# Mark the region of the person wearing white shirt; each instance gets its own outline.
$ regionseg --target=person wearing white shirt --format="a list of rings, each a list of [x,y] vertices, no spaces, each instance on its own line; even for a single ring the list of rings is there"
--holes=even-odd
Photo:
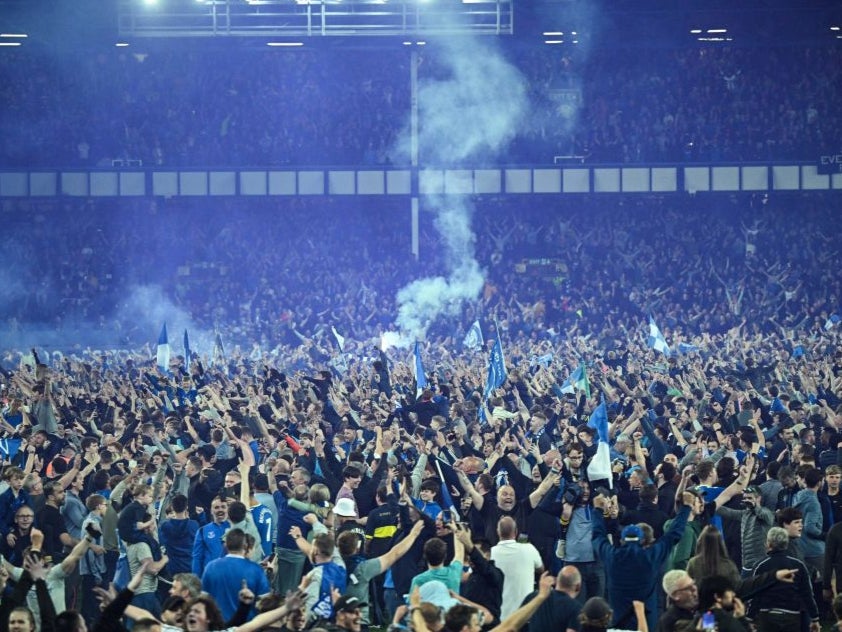
[[[504,577],[500,619],[504,620],[511,614],[518,609],[525,598],[534,591],[535,579],[543,569],[542,561],[538,551],[531,543],[522,543],[517,541],[518,532],[515,520],[507,515],[499,520],[497,528],[499,541],[491,550],[491,559],[502,572]]]

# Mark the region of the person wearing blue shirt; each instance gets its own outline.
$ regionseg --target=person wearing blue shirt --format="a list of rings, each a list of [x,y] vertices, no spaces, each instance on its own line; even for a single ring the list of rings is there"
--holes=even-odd
[[[225,499],[218,497],[212,501],[211,510],[213,521],[197,531],[193,546],[192,573],[198,576],[202,576],[206,566],[212,561],[223,556],[223,536],[231,526],[227,519],[227,505]]]
[[[272,591],[262,566],[246,558],[245,533],[239,529],[232,529],[226,534],[224,542],[228,553],[223,557],[210,561],[207,565],[202,576],[202,589],[215,599],[225,619],[230,620],[237,611],[239,604],[238,592],[246,585],[258,598]]]
[[[189,518],[188,513],[188,498],[182,494],[178,494],[173,497],[170,505],[173,515],[169,517],[160,524],[159,529],[160,544],[166,551],[169,558],[168,569],[171,574],[191,572],[192,568],[192,549],[199,527],[198,522]]]

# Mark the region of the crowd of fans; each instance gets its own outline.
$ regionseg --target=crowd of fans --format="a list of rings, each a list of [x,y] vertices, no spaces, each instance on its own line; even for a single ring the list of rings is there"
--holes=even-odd
[[[2,359],[2,480],[0,499],[2,615],[14,632],[120,630],[120,616],[137,629],[238,630],[323,628],[353,632],[373,626],[409,626],[417,632],[496,630],[681,630],[816,629],[829,616],[842,561],[838,523],[842,520],[842,355],[839,350],[839,254],[830,194],[771,196],[623,196],[552,201],[552,210],[510,199],[479,199],[473,221],[486,286],[460,312],[432,321],[419,350],[426,373],[422,384],[406,349],[378,348],[383,333],[394,327],[397,288],[422,274],[446,274],[450,265],[429,209],[421,214],[419,260],[409,255],[408,217],[398,202],[365,200],[215,201],[141,200],[133,203],[5,202],[11,290],[3,304],[10,331],[22,339],[30,322],[70,325],[56,299],[73,297],[76,318],[111,329],[112,343],[95,348],[9,346]],[[135,338],[143,304],[115,310],[135,284],[156,284],[168,301],[227,343],[185,357],[177,343],[165,366]],[[508,378],[487,391],[487,350],[500,337]],[[650,314],[660,327],[672,353],[654,350],[648,340]],[[462,340],[475,319],[487,336],[484,350]]]
[[[410,122],[410,51],[402,48],[295,51],[169,51],[114,51],[57,55],[28,48],[5,51],[0,58],[0,83],[3,97],[1,165],[6,167],[111,165],[113,161],[141,161],[144,166],[341,165],[407,164],[409,155],[400,141]],[[839,113],[833,104],[841,89],[839,48],[744,49],[728,47],[634,50],[545,47],[536,51],[513,46],[504,53],[527,82],[532,109],[516,126],[518,135],[498,160],[508,163],[549,163],[556,156],[579,156],[578,160],[601,162],[816,160],[820,154],[838,150]],[[447,63],[432,44],[421,53],[419,82],[440,79]]]

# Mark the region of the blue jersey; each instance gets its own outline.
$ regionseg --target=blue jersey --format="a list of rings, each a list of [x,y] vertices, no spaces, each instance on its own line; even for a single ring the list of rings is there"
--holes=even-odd
[[[264,505],[260,504],[254,506],[250,509],[253,521],[260,536],[260,541],[259,543],[262,547],[264,557],[271,555],[273,550],[272,541],[273,533],[272,529],[277,525],[273,525],[273,516],[271,510]]]

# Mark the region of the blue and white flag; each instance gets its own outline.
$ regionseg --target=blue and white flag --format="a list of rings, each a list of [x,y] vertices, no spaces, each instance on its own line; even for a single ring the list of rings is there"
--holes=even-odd
[[[183,336],[183,342],[185,362],[185,370],[189,373],[191,358],[191,352],[189,344],[189,339],[187,330],[185,328]]]
[[[837,324],[840,322],[840,316],[837,314],[831,314],[824,326],[824,329],[829,331]]]
[[[157,365],[161,371],[165,373],[169,371],[170,353],[170,347],[168,341],[166,323],[164,323],[158,339],[157,348]]]
[[[587,468],[588,478],[591,482],[606,479],[609,481],[609,486],[613,486],[613,477],[611,467],[611,462],[609,440],[608,420],[606,406],[603,397],[600,404],[591,414],[587,424],[588,426],[596,431],[598,438],[597,452],[591,460]]]
[[[682,342],[678,346],[678,351],[683,354],[695,353],[699,351],[699,346]]]
[[[419,397],[423,391],[427,386],[427,382],[421,358],[420,349],[420,343],[416,341],[414,349],[414,359],[413,366],[416,385],[416,397]]]
[[[648,346],[662,353],[668,357],[671,355],[671,351],[663,335],[657,326],[652,316],[650,314],[649,323],[649,329]]]
[[[484,342],[483,336],[480,325],[479,320],[475,320],[464,337],[463,343],[464,347],[475,351],[481,349]]]
[[[0,440],[0,459],[5,460],[10,460],[15,457],[19,450],[23,439],[17,438],[5,438]]]
[[[550,352],[541,356],[535,355],[530,356],[530,368],[537,366],[542,366],[546,368],[549,368],[553,360],[553,354],[554,353]]]
[[[574,394],[577,390],[584,391],[588,399],[591,395],[587,372],[584,364],[580,364],[569,376],[562,384],[560,390],[562,394]]]
[[[484,399],[487,401],[494,389],[498,388],[504,384],[507,378],[507,374],[504,355],[501,341],[498,335],[492,348],[491,355],[489,362],[488,373],[484,395]]]
[[[443,508],[452,512],[455,516],[454,520],[458,520],[459,515],[447,485],[447,479],[444,477],[439,460],[435,459],[434,461],[441,485],[441,492]]]
[[[335,337],[340,350],[340,352],[344,352],[345,338],[339,334],[334,326],[332,326],[331,329],[334,336]]]

